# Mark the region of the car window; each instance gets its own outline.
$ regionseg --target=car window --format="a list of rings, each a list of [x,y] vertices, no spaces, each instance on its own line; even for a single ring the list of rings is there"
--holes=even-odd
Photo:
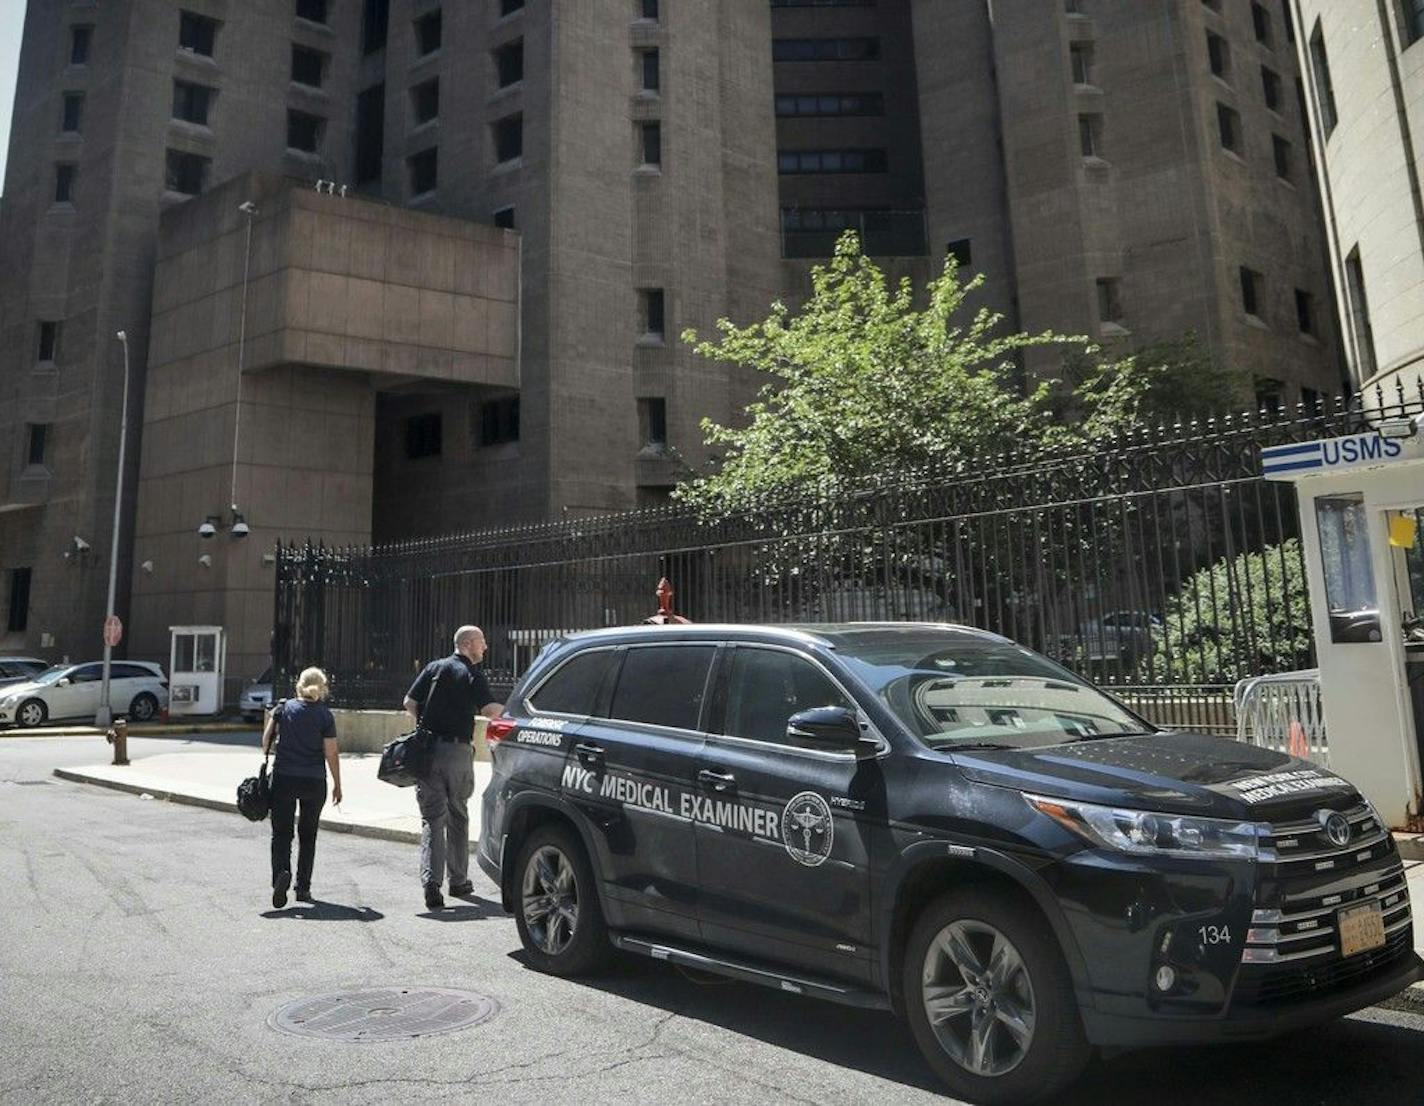
[[[154,679],[152,672],[137,665],[120,663],[112,666],[111,679]]]
[[[72,684],[88,682],[96,682],[102,680],[102,666],[97,664],[82,665],[70,672],[69,677]]]
[[[24,670],[18,664],[8,664],[0,660],[0,678],[5,678],[18,677],[24,675]]]
[[[616,655],[614,650],[602,649],[582,653],[565,662],[525,700],[540,713],[555,713],[586,716],[593,713],[596,706],[596,696]]]
[[[612,718],[690,730],[698,729],[707,676],[716,650],[712,645],[669,645],[630,648],[625,657],[609,713]]]
[[[728,735],[781,744],[798,744],[787,739],[786,731],[788,719],[798,712],[816,707],[834,706],[854,709],[854,705],[818,667],[806,659],[784,651],[758,648],[737,648],[733,654],[728,685],[725,731]]]

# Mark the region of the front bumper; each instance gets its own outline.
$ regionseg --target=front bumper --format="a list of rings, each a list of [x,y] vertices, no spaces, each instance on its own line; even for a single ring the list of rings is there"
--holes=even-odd
[[[1393,968],[1350,989],[1318,999],[1293,1003],[1287,1006],[1234,1008],[1222,1017],[1196,1019],[1160,1017],[1145,1013],[1141,1016],[1104,1013],[1087,1009],[1082,1010],[1085,1030],[1091,1042],[1099,1046],[1130,1047],[1258,1040],[1278,1036],[1296,1029],[1321,1024],[1375,1004],[1401,992],[1411,984],[1424,978],[1424,961],[1412,951]]]

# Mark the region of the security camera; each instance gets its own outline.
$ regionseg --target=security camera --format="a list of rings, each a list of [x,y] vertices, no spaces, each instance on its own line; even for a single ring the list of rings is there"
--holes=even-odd
[[[250,216],[256,214],[258,210],[256,205],[250,201],[245,201],[237,207],[239,211]]]
[[[214,537],[216,533],[216,528],[211,521],[204,521],[198,529],[198,535],[204,539],[210,539]]]
[[[199,556],[198,561],[199,565],[205,568],[211,568],[212,562],[212,555],[205,553]]]
[[[86,552],[91,548],[89,544],[80,537],[76,535],[72,539],[74,550],[77,554],[82,554]]]
[[[239,517],[231,529],[231,533],[234,538],[244,538],[250,533],[250,529],[247,523]]]
[[[119,341],[123,342],[127,342],[127,335],[125,330],[120,330],[116,332],[116,337]]]
[[[151,560],[146,560],[141,563],[140,567],[143,572],[150,575],[154,572],[154,562]]]

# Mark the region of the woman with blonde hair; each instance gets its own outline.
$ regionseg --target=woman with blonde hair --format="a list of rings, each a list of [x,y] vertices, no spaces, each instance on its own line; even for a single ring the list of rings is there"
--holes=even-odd
[[[320,814],[327,798],[326,773],[330,769],[333,802],[340,805],[342,798],[338,749],[333,715],[324,702],[328,693],[328,678],[320,668],[310,667],[302,671],[296,682],[297,697],[275,704],[267,719],[261,740],[264,756],[272,749],[275,737],[276,754],[270,795],[272,888],[273,908],[285,908],[292,879],[290,864],[294,821],[298,840],[295,898],[300,901],[312,902],[310,887]]]

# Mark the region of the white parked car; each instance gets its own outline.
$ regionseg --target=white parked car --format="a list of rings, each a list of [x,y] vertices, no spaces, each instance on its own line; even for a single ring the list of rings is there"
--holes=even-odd
[[[99,706],[102,687],[102,663],[90,663],[53,667],[27,681],[0,688],[0,726],[13,725],[30,728],[52,721],[93,718]],[[168,683],[160,664],[136,661],[113,661],[111,665],[109,705],[114,715],[135,722],[149,721],[157,717],[168,704]]]
[[[247,721],[259,721],[272,702],[272,670],[269,666],[264,672],[242,690],[239,702],[239,707],[242,718]]]
[[[51,666],[50,662],[36,658],[19,656],[0,656],[0,688],[30,680]]]

